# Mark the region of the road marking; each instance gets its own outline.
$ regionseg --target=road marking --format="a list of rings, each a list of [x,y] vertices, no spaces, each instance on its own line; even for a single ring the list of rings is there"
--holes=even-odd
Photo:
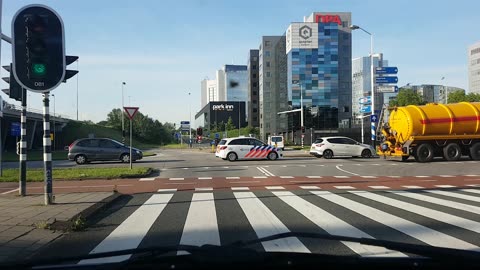
[[[240,179],[240,177],[226,177],[227,180]]]
[[[439,175],[439,177],[445,178],[449,178],[454,177],[456,176],[448,175]]]
[[[180,241],[180,245],[188,245],[201,246],[207,244],[216,245],[220,245],[220,240],[217,219],[213,193],[195,193],[193,195],[183,230],[182,236]]]
[[[453,188],[457,186],[449,185],[435,185],[436,187],[441,188]]]
[[[435,246],[453,248],[467,250],[474,250],[479,251],[479,247],[448,235],[421,225],[377,209],[357,202],[327,191],[310,191],[311,193],[338,205],[364,216],[377,222],[397,230],[417,239],[427,244]]]
[[[156,179],[154,178],[140,178],[139,181],[153,181]]]
[[[413,177],[420,178],[428,178],[433,176],[415,176]]]
[[[319,181],[315,180],[292,180],[288,182],[293,183],[307,183],[309,182],[316,183]]]
[[[480,233],[480,223],[435,210],[413,204],[390,198],[376,194],[368,192],[362,191],[349,191],[349,193],[355,194],[362,197],[381,203],[388,205],[410,212],[420,215],[449,224],[469,230],[475,232]]]
[[[169,178],[169,180],[176,181],[184,180],[184,178]]]
[[[249,190],[249,187],[231,187],[232,192],[233,191],[236,191]]]
[[[306,167],[306,165],[298,165],[298,167]]]
[[[333,176],[336,178],[342,178],[343,179],[350,178],[350,176]]]
[[[210,180],[213,178],[211,177],[198,177],[198,180]]]
[[[173,194],[153,194],[149,199],[126,219],[98,245],[89,253],[92,254],[137,248],[157,218],[159,216],[173,196]],[[81,260],[78,264],[92,264],[120,262],[128,259],[132,256],[130,255],[125,255],[85,260]]]
[[[427,192],[431,192],[430,193],[442,195],[457,198],[467,200],[469,201],[480,202],[480,197],[473,196],[456,193],[447,191],[433,190],[427,190]]]
[[[424,187],[413,185],[405,185],[407,186],[402,186],[402,187],[410,189],[423,189]]]
[[[467,177],[476,177],[480,176],[480,175],[464,175]]]
[[[174,185],[185,185],[194,184],[196,183],[190,182],[186,182],[188,183],[182,182],[169,182],[165,183],[165,184],[169,185],[167,184]]]
[[[359,177],[366,178],[377,178],[377,176],[361,176]]]
[[[389,176],[387,177],[394,178],[401,178],[401,176]]]
[[[461,191],[473,193],[478,194],[480,194],[480,190],[474,189],[460,189]]]
[[[418,182],[434,182],[438,180],[428,179],[426,180],[418,180]]]
[[[312,190],[322,189],[320,187],[316,186],[299,186],[301,189]]]
[[[207,169],[207,170],[211,167],[203,167],[203,169]]]
[[[19,190],[19,188],[18,188],[11,190],[1,193],[2,195],[9,194],[15,192]]]
[[[282,165],[282,167],[286,168],[288,166],[286,165]]]
[[[184,170],[188,170],[190,168],[181,168]]]
[[[284,190],[285,188],[281,186],[266,186],[265,188],[269,190]]]
[[[410,192],[404,191],[388,191],[391,192],[391,193],[410,198],[422,201],[429,203],[435,204],[461,210],[472,213],[476,214],[480,213],[480,207],[475,206],[457,202],[449,200],[443,199],[417,193]]]
[[[372,164],[370,165],[376,166],[380,166],[382,164]]]
[[[257,179],[264,179],[269,177],[266,176],[255,176],[252,178]]]
[[[324,167],[326,165],[320,164],[315,166],[321,167]]]
[[[213,187],[206,187],[204,188],[195,188],[195,191],[213,191]]]
[[[373,237],[319,207],[287,191],[283,191],[281,192],[273,192],[273,194],[300,213],[309,220],[324,230],[329,234],[372,239]],[[396,251],[392,251],[385,248],[365,245],[357,243],[347,242],[342,242],[342,243],[359,255],[368,257],[375,256],[400,256],[405,257],[406,255]]]
[[[295,177],[292,176],[280,176],[280,178],[285,179],[290,179]]]
[[[237,181],[235,182],[230,183],[233,184],[240,184],[244,183],[242,184],[248,183],[246,184],[251,183],[258,183],[261,181]],[[265,176],[264,178],[266,178]]]
[[[334,186],[334,188],[343,190],[348,189],[356,189],[354,187],[350,186]]]
[[[235,192],[234,195],[252,227],[256,233],[257,237],[260,238],[266,237],[282,233],[290,232],[288,228],[271,212],[269,208],[264,205],[252,192],[243,192],[239,193]],[[274,240],[266,242],[262,242],[262,245],[266,252],[295,252],[310,253],[310,252],[297,237],[290,237],[289,238]]]
[[[176,192],[177,191],[176,187],[175,189],[160,189],[156,191],[158,192]]]
[[[480,184],[470,184],[466,186],[475,187],[480,187]]]
[[[267,176],[276,176],[264,168],[262,167],[257,167],[257,169]]]
[[[343,169],[339,167],[344,166],[342,165],[337,165],[336,168],[341,171],[343,172],[357,176],[359,176],[359,174],[354,173]]]
[[[314,179],[323,178],[320,176],[306,176],[308,178],[312,178],[310,179],[316,178]]]
[[[224,166],[223,168],[228,169],[229,167],[228,166]]]
[[[390,187],[384,186],[369,186],[369,188],[376,189],[390,189]]]

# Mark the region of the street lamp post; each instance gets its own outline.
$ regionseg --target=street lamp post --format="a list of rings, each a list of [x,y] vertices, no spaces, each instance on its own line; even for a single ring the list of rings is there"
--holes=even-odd
[[[371,115],[375,115],[375,82],[373,56],[373,34],[367,31],[361,27],[356,25],[350,25],[350,30],[355,30],[359,29],[366,33],[366,34],[370,35],[370,61],[371,91]],[[376,139],[376,123],[372,121],[371,124],[371,134],[372,144],[375,149]],[[362,136],[363,138],[363,134],[362,132]],[[363,119],[362,122],[363,124]]]
[[[123,141],[122,141],[124,144],[125,140],[125,131],[124,118],[124,114],[123,110],[124,106],[124,85],[126,85],[126,83],[124,82],[122,82],[122,88],[121,86],[122,92],[122,106],[121,111],[122,127],[122,135]]]

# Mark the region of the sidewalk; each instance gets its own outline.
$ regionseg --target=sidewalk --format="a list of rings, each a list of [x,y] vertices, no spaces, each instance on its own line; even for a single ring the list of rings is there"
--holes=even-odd
[[[71,226],[73,221],[79,220],[79,217],[86,219],[100,210],[120,195],[116,193],[110,192],[96,192],[94,193],[81,193],[59,194],[55,195],[55,204],[47,206],[43,205],[44,201],[44,195],[33,195],[22,197],[11,194],[0,197],[0,262],[24,260],[31,256],[41,248],[63,235]]]

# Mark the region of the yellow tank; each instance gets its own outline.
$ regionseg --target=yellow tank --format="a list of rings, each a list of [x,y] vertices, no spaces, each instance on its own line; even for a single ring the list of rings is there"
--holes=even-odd
[[[399,107],[391,111],[389,119],[390,130],[397,143],[403,143],[413,136],[452,135],[480,135],[480,102],[462,102],[451,104],[429,104],[422,106],[418,106],[412,105],[404,107]]]

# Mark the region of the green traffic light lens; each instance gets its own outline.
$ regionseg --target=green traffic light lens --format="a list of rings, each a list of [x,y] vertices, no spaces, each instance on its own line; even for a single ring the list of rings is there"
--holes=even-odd
[[[37,76],[44,76],[46,73],[46,68],[45,64],[39,63],[35,63],[32,65],[33,71],[33,73]]]

